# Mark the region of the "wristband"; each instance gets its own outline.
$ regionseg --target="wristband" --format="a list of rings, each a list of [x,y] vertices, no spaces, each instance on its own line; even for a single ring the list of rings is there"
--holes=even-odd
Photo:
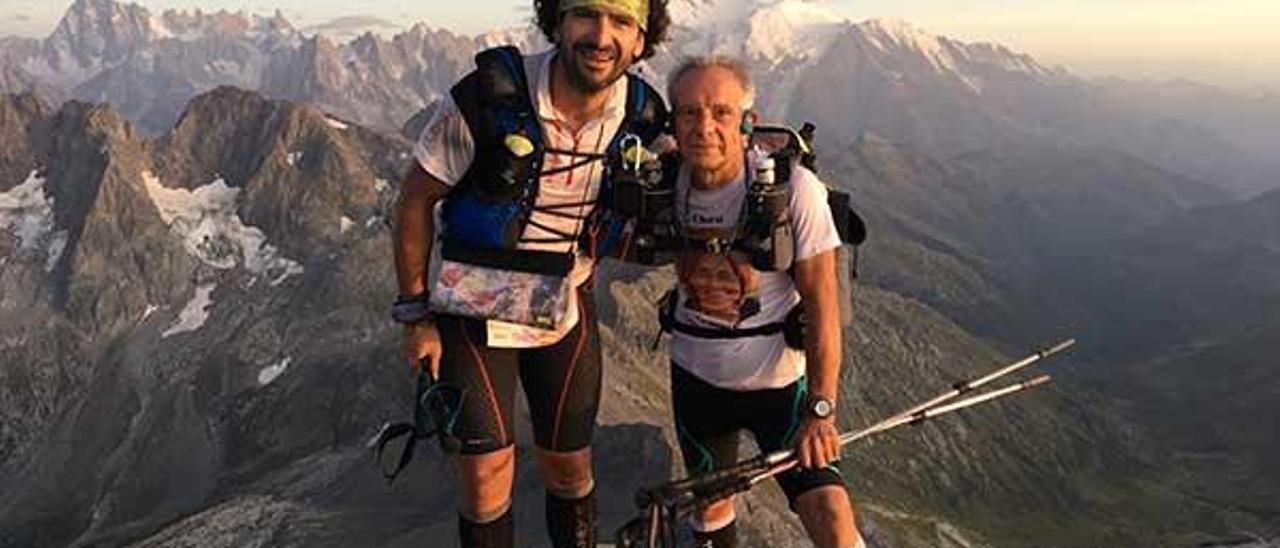
[[[425,292],[417,295],[406,296],[402,295],[397,298],[391,308],[391,317],[395,322],[407,325],[415,325],[430,321],[431,315],[428,296]]]

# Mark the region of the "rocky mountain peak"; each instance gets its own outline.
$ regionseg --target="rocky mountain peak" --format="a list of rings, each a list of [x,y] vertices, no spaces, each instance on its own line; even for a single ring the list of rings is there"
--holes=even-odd
[[[247,14],[243,11],[231,12],[224,10],[213,12],[205,12],[197,9],[191,12],[174,10],[166,10],[159,20],[163,37],[187,41],[211,38],[234,39],[246,39],[258,43],[277,44],[294,40],[299,36],[298,32],[279,9],[269,18]]]
[[[77,0],[66,12],[44,46],[47,52],[55,55],[55,62],[67,63],[56,67],[67,71],[89,71],[121,62],[131,53],[157,37],[158,30],[156,22],[145,8],[135,4],[126,5],[109,0]]]
[[[218,86],[212,90],[197,96],[190,101],[184,113],[184,120],[191,114],[213,114],[220,110],[229,108],[234,110],[224,117],[229,120],[244,120],[236,114],[243,114],[242,109],[246,107],[259,107],[269,102],[258,93],[233,86]]]
[[[344,16],[319,24],[305,27],[301,30],[306,34],[324,34],[330,36],[339,42],[346,43],[365,35],[370,34],[375,35],[394,34],[402,29],[399,25],[375,16]]]
[[[135,4],[125,4],[110,0],[76,0],[68,8],[62,20],[75,27],[79,22],[109,22],[126,16],[131,12],[135,13],[140,9],[144,14],[146,10]],[[79,30],[84,31],[86,27],[81,26]]]
[[[4,191],[19,183],[36,168],[41,158],[45,157],[45,152],[38,149],[40,141],[39,135],[50,112],[50,106],[32,92],[14,95],[0,95],[0,142],[5,144],[0,149],[0,191]]]
[[[167,185],[193,189],[220,179],[228,188],[243,191],[243,201],[236,206],[246,223],[260,228],[266,236],[287,252],[302,256],[339,239],[351,226],[367,226],[393,194],[389,183],[403,171],[409,143],[396,137],[381,135],[327,113],[313,105],[266,99],[259,94],[223,86],[193,100],[172,133],[160,141],[156,173]]]
[[[166,138],[169,152],[159,166],[165,180],[200,186],[220,174],[232,188],[242,186],[270,148],[262,146],[270,141],[270,135],[263,132],[263,126],[274,126],[279,124],[284,107],[281,103],[267,100],[258,94],[231,86],[221,86],[192,100],[184,111],[173,131]]]
[[[113,108],[108,105],[69,101],[56,111],[48,120],[49,153],[50,165],[46,166],[49,179],[55,183],[51,188],[55,201],[68,207],[64,220],[72,224],[88,210],[96,198],[104,167],[116,152],[138,148],[137,137],[131,123],[125,119]]]
[[[84,135],[104,146],[116,141],[132,139],[136,137],[132,123],[121,115],[114,107],[106,104],[97,104],[73,100],[63,104],[53,116],[51,126],[55,139],[59,136],[71,134]],[[103,148],[99,153],[106,153]]]
[[[874,34],[888,39],[894,43],[901,45],[913,45],[922,49],[928,48],[934,43],[938,42],[939,38],[927,32],[913,24],[905,20],[894,18],[874,18],[855,24],[856,27],[870,34]]]

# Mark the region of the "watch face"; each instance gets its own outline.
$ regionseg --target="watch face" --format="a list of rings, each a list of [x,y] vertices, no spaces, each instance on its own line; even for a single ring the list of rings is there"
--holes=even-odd
[[[833,413],[832,404],[829,400],[823,399],[817,399],[812,406],[812,410],[815,415],[820,418],[827,418]]]

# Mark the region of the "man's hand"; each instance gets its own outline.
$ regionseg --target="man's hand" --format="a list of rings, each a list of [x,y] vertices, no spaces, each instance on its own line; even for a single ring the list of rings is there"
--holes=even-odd
[[[404,356],[410,361],[415,374],[423,359],[429,359],[429,370],[433,379],[439,379],[439,367],[443,349],[439,332],[434,323],[427,321],[417,324],[404,326],[402,349]]]
[[[801,468],[822,468],[838,458],[840,453],[839,434],[835,424],[834,417],[824,419],[815,417],[810,417],[805,419],[798,432],[795,450]]]

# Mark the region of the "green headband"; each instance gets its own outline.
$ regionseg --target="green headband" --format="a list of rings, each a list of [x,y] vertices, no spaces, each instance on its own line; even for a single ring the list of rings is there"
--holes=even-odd
[[[563,0],[560,9],[561,13],[578,8],[601,8],[622,13],[634,18],[641,29],[646,29],[648,24],[649,0]]]

